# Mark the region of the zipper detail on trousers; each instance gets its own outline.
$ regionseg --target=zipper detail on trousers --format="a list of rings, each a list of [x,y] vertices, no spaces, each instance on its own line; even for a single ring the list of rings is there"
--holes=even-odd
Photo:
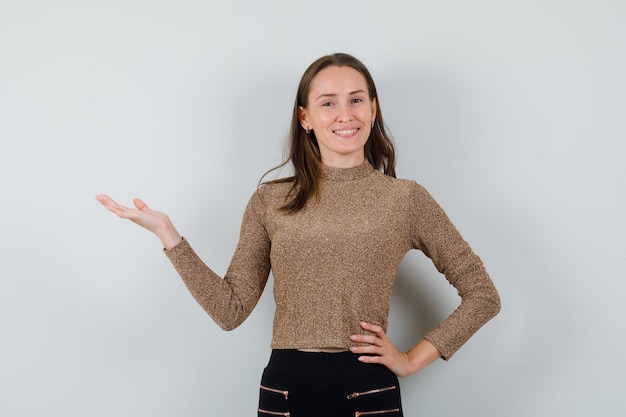
[[[280,394],[284,396],[285,400],[287,400],[289,392],[286,390],[282,390],[266,387],[262,385],[260,385],[260,388],[263,390],[271,392]]]
[[[269,411],[261,409],[258,409],[258,412],[270,415],[288,417],[290,417],[290,412],[277,412]]]
[[[355,417],[358,417],[372,415],[386,414],[389,413],[398,412],[400,411],[399,407],[394,409],[382,410],[378,411],[358,412],[360,411],[355,412]]]
[[[347,396],[348,399],[353,399],[361,396],[374,394],[388,391],[397,389],[397,387],[395,386],[391,386],[389,387],[377,389],[373,389],[368,391],[360,392],[355,392]]]

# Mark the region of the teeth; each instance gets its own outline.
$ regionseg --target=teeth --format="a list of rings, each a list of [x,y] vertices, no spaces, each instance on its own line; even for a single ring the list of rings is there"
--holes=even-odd
[[[351,129],[349,130],[336,130],[335,133],[339,135],[348,135],[356,133],[358,129]]]

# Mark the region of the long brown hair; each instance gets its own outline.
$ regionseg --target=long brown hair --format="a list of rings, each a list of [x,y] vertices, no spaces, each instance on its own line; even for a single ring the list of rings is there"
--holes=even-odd
[[[294,105],[287,147],[287,157],[284,162],[266,172],[261,179],[274,170],[281,168],[291,162],[294,169],[294,176],[273,180],[268,183],[293,183],[286,202],[280,209],[289,213],[295,213],[302,209],[310,198],[317,196],[322,175],[322,165],[319,147],[313,131],[307,133],[302,126],[299,119],[299,106],[307,108],[311,82],[314,77],[322,70],[330,66],[348,66],[362,74],[366,81],[370,100],[376,99],[376,118],[364,150],[366,160],[376,169],[391,177],[395,177],[395,153],[393,143],[385,127],[374,82],[368,70],[362,62],[349,54],[341,53],[336,53],[319,58],[308,67],[300,80]]]

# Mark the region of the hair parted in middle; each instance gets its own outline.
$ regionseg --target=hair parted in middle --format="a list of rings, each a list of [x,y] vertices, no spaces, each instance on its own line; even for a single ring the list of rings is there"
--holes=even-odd
[[[271,172],[284,166],[291,162],[294,169],[294,176],[269,181],[269,183],[293,183],[286,202],[280,209],[289,213],[295,213],[302,209],[310,198],[317,196],[322,175],[322,166],[320,150],[314,132],[307,133],[300,123],[299,114],[299,107],[307,108],[311,83],[316,75],[322,70],[331,66],[348,66],[358,71],[365,79],[370,100],[376,99],[376,116],[371,132],[364,149],[366,160],[376,169],[391,177],[395,177],[395,152],[392,139],[385,127],[374,81],[368,70],[362,62],[349,54],[341,53],[335,53],[318,59],[307,68],[302,77],[299,84],[293,110],[287,146],[287,157],[284,162],[265,173],[262,178]]]

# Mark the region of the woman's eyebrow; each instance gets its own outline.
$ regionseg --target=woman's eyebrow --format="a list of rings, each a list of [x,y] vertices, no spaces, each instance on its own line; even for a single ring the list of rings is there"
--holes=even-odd
[[[330,98],[338,96],[338,94],[334,93],[323,93],[316,98],[316,100],[319,100],[321,98]],[[365,93],[365,90],[356,90],[349,93],[347,94],[349,95],[353,95],[363,93]]]

